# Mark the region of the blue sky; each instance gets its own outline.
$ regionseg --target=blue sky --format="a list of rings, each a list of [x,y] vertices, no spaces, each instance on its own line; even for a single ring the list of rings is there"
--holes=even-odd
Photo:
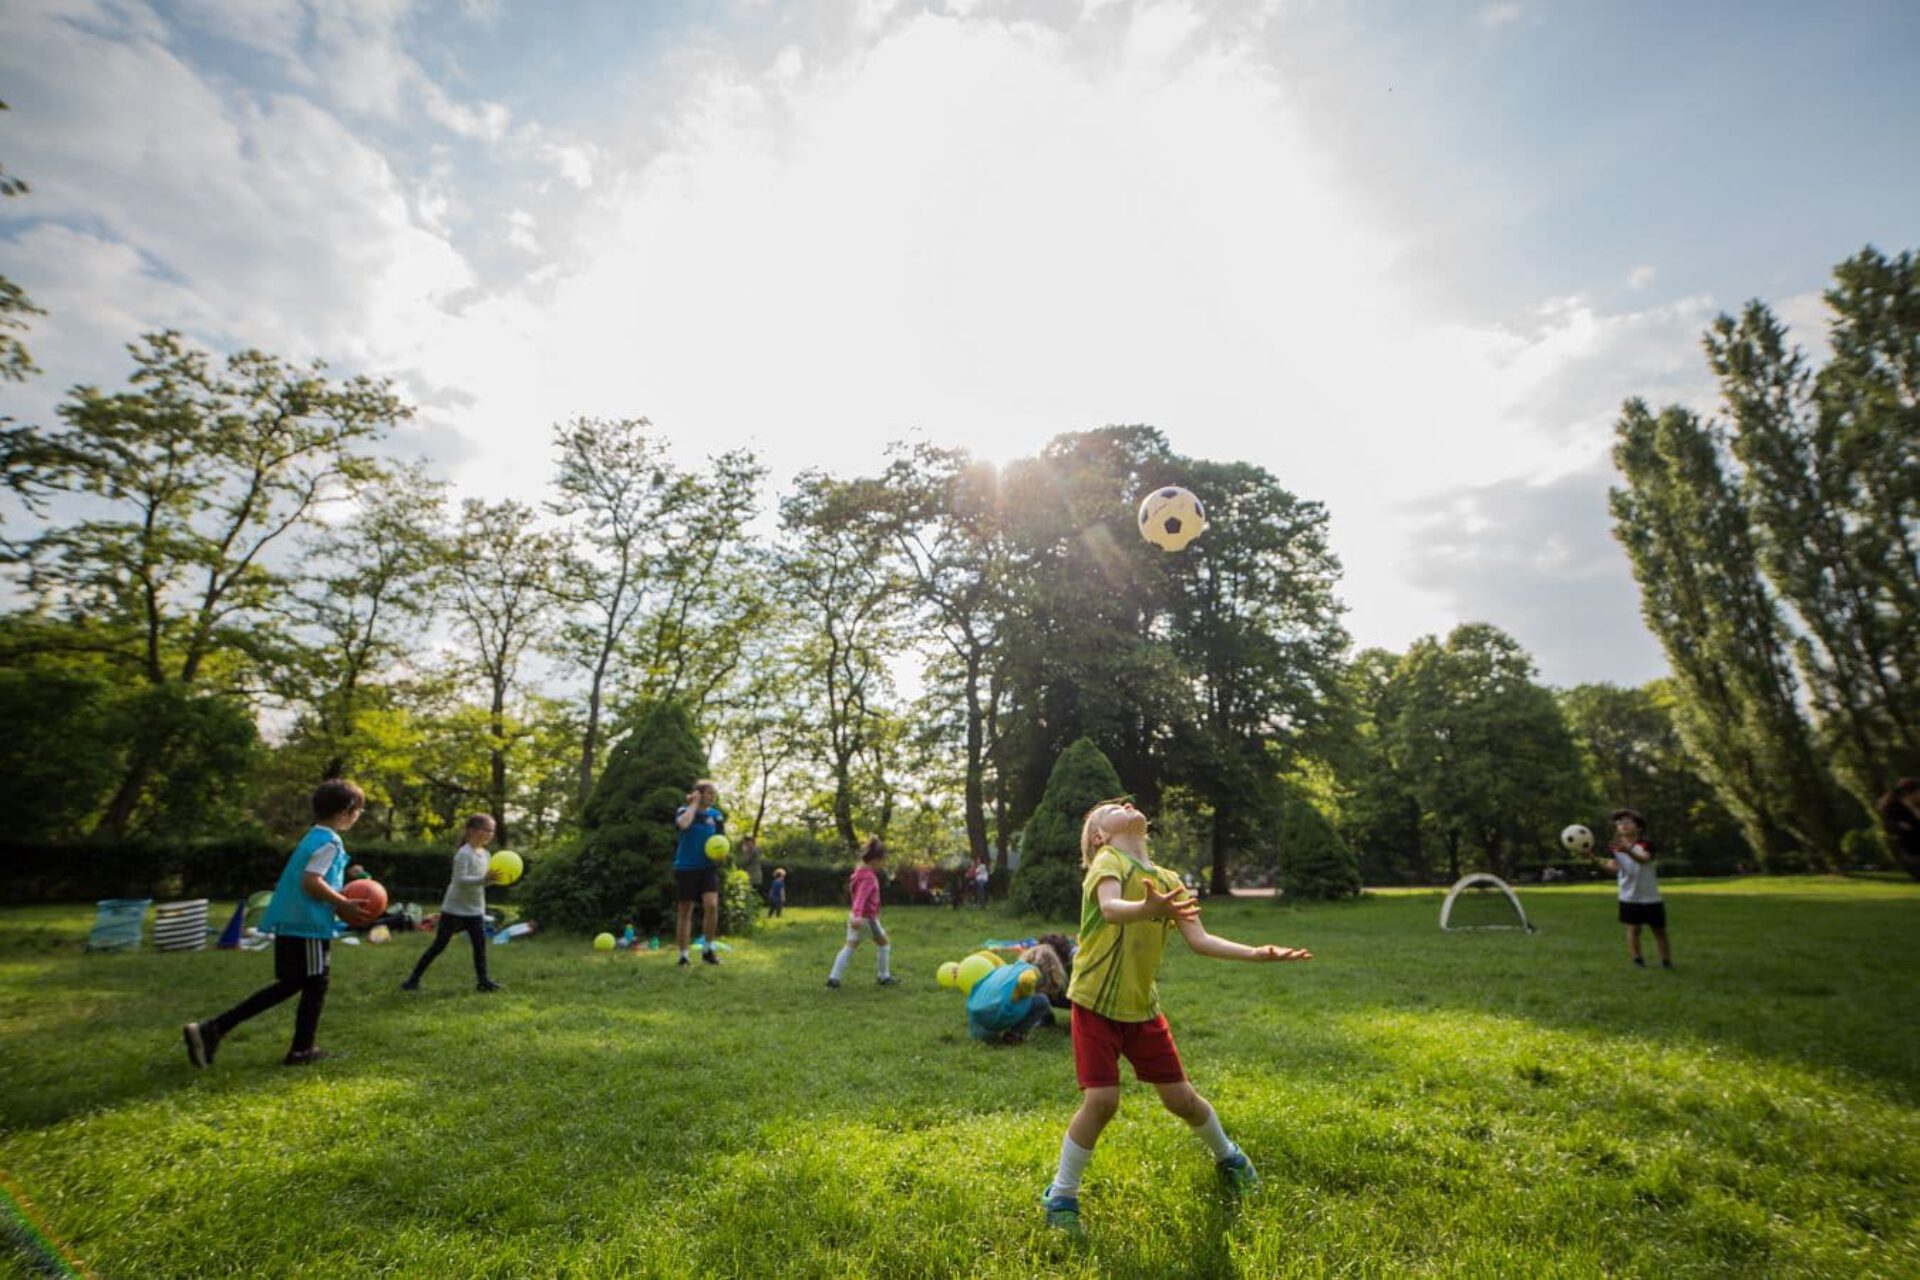
[[[1254,460],[1330,508],[1357,640],[1396,648],[1462,620],[1488,620],[1517,634],[1552,681],[1643,680],[1662,670],[1604,510],[1610,421],[1628,394],[1713,407],[1696,340],[1715,312],[1764,296],[1815,346],[1827,269],[1868,242],[1896,252],[1920,241],[1920,179],[1909,159],[1920,130],[1920,9],[1910,4],[1350,3],[1319,1],[790,4],[14,0],[0,14],[0,162],[35,188],[2,211],[0,267],[48,310],[30,341],[45,376],[1,391],[0,412],[46,421],[65,386],[123,378],[125,341],[153,327],[394,376],[423,409],[404,445],[430,457],[463,495],[538,497],[550,423],[577,413],[644,415],[691,452],[754,444],[783,478],[806,466],[859,470],[908,432],[1010,459],[1057,430],[1152,421],[1188,454]]]

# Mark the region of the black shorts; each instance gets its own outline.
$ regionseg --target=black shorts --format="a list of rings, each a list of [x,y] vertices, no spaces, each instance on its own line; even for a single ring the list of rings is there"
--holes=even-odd
[[[1659,928],[1665,928],[1667,923],[1664,902],[1638,903],[1622,901],[1619,905],[1618,919],[1621,923],[1627,925],[1644,925]]]
[[[718,893],[719,885],[718,868],[709,867],[704,869],[675,870],[676,900],[680,902],[698,902],[705,893]]]
[[[275,979],[281,982],[303,982],[309,979],[328,976],[330,969],[330,940],[283,935],[276,935],[274,945]]]

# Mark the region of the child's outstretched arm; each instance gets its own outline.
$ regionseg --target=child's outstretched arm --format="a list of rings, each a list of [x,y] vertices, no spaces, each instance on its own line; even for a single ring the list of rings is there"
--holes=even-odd
[[[1196,917],[1182,919],[1177,923],[1182,936],[1193,951],[1199,954],[1216,958],[1262,962],[1307,961],[1313,958],[1311,952],[1304,949],[1268,945],[1252,947],[1210,934]]]
[[[1184,888],[1159,894],[1151,880],[1144,885],[1145,898],[1137,901],[1123,899],[1121,881],[1109,876],[1096,885],[1095,894],[1103,916],[1109,923],[1126,924],[1142,921],[1171,919],[1178,921],[1197,920],[1201,910]]]

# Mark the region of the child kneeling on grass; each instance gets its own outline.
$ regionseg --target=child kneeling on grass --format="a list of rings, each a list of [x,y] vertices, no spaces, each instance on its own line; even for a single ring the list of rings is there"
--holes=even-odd
[[[1023,1044],[1027,1032],[1035,1027],[1055,1025],[1049,995],[1065,989],[1065,971],[1052,947],[1042,944],[1025,950],[1015,962],[998,968],[978,980],[968,994],[966,1004],[970,1036],[978,1040],[1008,1044]]]
[[[358,925],[371,917],[359,902],[340,893],[348,858],[340,836],[360,818],[366,800],[360,788],[341,779],[321,783],[311,799],[315,824],[290,855],[259,928],[274,935],[275,982],[215,1018],[186,1024],[183,1031],[189,1061],[198,1068],[210,1065],[222,1039],[240,1024],[298,994],[292,1045],[284,1061],[287,1066],[306,1065],[332,1056],[315,1046],[317,1027],[330,981],[330,950],[336,916]]]
[[[1081,1177],[1104,1127],[1117,1114],[1120,1097],[1119,1058],[1126,1057],[1139,1080],[1153,1084],[1166,1108],[1187,1122],[1211,1152],[1236,1195],[1249,1193],[1260,1184],[1251,1160],[1227,1137],[1212,1106],[1190,1085],[1157,997],[1156,977],[1169,931],[1177,929],[1193,951],[1209,957],[1266,962],[1311,960],[1310,951],[1272,946],[1250,947],[1210,935],[1199,922],[1200,911],[1175,873],[1153,864],[1147,848],[1147,819],[1130,802],[1112,801],[1097,806],[1086,815],[1081,840],[1084,867],[1082,920],[1068,993],[1076,1070],[1083,1100],[1063,1139],[1057,1172],[1042,1198],[1048,1226],[1081,1236],[1078,1196]]]

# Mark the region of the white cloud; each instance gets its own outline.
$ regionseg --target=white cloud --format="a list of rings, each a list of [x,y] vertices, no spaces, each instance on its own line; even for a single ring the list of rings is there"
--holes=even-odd
[[[1657,273],[1653,266],[1643,264],[1633,267],[1628,273],[1627,282],[1631,288],[1638,290],[1645,288],[1653,282]]]
[[[1494,0],[1482,5],[1475,15],[1477,23],[1489,29],[1499,29],[1516,24],[1527,16],[1525,5],[1518,0]]]

